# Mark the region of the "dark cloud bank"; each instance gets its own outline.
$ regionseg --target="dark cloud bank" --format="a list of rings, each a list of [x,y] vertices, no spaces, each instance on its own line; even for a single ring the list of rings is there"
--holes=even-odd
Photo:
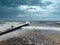
[[[17,7],[21,5],[30,5],[34,6],[32,5],[36,6],[37,5],[42,7],[43,6],[48,6],[50,4],[54,4],[51,2],[47,1],[45,4],[40,1],[42,0],[0,0],[0,20],[11,20],[9,19],[13,20],[17,19],[16,16],[20,14],[24,15],[23,14],[25,15],[26,13],[23,11],[18,9]],[[24,19],[22,18],[18,18],[19,21],[19,19],[22,20],[23,19],[24,21],[25,17]],[[27,19],[28,19],[28,18],[27,17]]]

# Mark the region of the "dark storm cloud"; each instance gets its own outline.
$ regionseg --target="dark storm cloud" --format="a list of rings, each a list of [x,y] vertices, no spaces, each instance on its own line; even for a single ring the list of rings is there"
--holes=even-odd
[[[34,0],[28,0],[30,1],[26,0],[0,0],[0,17],[2,18],[13,17],[14,16],[15,17],[17,15],[22,13],[23,14],[25,13],[23,12],[22,11],[17,9],[16,7],[22,5],[34,5],[38,3],[40,1]]]
[[[54,4],[52,2],[48,1],[47,1],[44,3],[41,2],[41,0],[0,0],[0,20],[4,19],[2,20],[10,19],[14,19],[19,18],[15,16],[22,15],[28,15],[28,17],[26,17],[28,19],[29,17],[29,19],[35,16],[31,16],[29,15],[33,13],[34,14],[33,12],[30,13],[19,9],[18,7],[21,5],[36,6],[40,6],[42,8],[43,7],[47,7],[49,5]],[[19,17],[20,20],[24,18],[25,20],[25,17],[22,18],[23,17]],[[39,17],[40,18],[38,15],[37,19]],[[40,13],[39,11],[38,13]],[[42,12],[42,11],[41,10],[41,12]],[[41,16],[41,18],[42,18],[42,17]]]
[[[19,14],[22,13],[24,13],[16,8],[8,7],[2,6],[4,7],[0,7],[0,17],[2,18],[9,17],[13,17],[14,15],[14,17]]]
[[[40,2],[40,0],[36,1],[38,0],[0,0],[0,4],[2,5],[9,6],[13,6],[24,5],[33,5],[41,3]]]
[[[45,4],[42,4],[41,0],[0,0],[0,5],[4,6],[15,7],[21,5],[41,5],[39,6],[45,5]],[[46,3],[46,6],[48,4],[48,5],[52,2],[47,2],[49,3]]]

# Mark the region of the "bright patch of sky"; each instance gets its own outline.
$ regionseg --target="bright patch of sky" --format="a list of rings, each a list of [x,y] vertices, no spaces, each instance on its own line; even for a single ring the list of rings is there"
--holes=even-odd
[[[51,16],[55,16],[53,13],[54,12],[56,11],[56,8],[58,8],[58,7],[56,7],[56,3],[54,3],[56,1],[52,2],[52,4],[51,5],[48,5],[46,4],[47,6],[45,6],[43,5],[43,7],[40,6],[29,6],[29,5],[22,5],[18,7],[21,10],[25,11],[25,13],[31,13],[29,15],[33,16],[32,18],[36,18],[36,17],[51,17]],[[45,3],[46,0],[42,1],[42,3]],[[18,15],[19,18],[21,15]],[[28,14],[27,14],[28,15]],[[22,15],[23,16],[23,15]],[[33,16],[34,15],[34,16]]]

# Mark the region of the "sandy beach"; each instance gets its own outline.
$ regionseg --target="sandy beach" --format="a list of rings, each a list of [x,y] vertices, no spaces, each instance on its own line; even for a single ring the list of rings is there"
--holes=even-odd
[[[37,22],[33,22],[29,25],[31,26],[22,27],[22,29],[19,29],[15,31],[5,34],[1,36],[0,37],[0,41],[3,40],[8,39],[13,37],[17,37],[27,32],[28,31],[29,32],[35,30],[51,30],[60,31],[60,27],[58,27],[54,26],[56,27],[52,26],[52,27],[48,25],[43,23],[44,24],[38,24]],[[13,28],[17,27],[25,23],[23,22],[6,22],[6,24],[0,24],[1,28],[0,26],[0,31],[3,32],[8,30],[6,29],[11,29],[11,26],[15,26]],[[33,24],[33,25],[32,26],[32,24]],[[38,27],[38,25],[39,25],[39,26]],[[41,26],[40,27],[40,25],[41,25]]]

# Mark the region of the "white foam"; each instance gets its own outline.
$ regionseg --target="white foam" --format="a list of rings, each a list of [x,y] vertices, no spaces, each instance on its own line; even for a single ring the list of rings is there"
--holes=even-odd
[[[51,27],[45,26],[47,27],[43,26],[44,27],[40,26],[26,26],[28,27],[23,27],[23,29],[37,29],[48,30],[53,30],[60,31],[60,27]]]

